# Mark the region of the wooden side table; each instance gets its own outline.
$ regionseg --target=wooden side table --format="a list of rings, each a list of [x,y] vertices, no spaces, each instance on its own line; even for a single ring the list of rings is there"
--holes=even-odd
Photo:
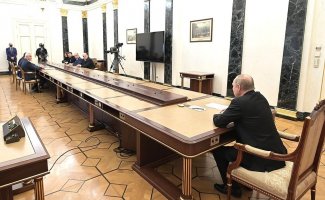
[[[188,72],[180,72],[181,82],[181,86],[183,89],[184,83],[184,78],[190,78],[190,88],[192,91],[196,91],[202,93],[208,94],[212,94],[213,90],[213,84],[214,74],[212,73],[199,72],[195,71],[192,71]]]
[[[0,143],[0,149],[3,153],[0,159],[0,200],[13,200],[13,195],[27,190],[24,188],[24,184],[19,184],[31,180],[35,181],[34,182],[31,188],[28,183],[28,188],[30,189],[34,188],[35,196],[35,200],[43,200],[45,199],[43,183],[43,176],[49,173],[48,169],[48,165],[47,161],[50,157],[42,142],[28,118],[22,118],[21,121],[23,127],[25,131],[25,137],[21,138],[19,142],[9,144],[5,144],[2,137]],[[3,136],[2,127],[3,123],[0,123],[0,135]],[[19,188],[18,184],[22,186],[22,188]]]

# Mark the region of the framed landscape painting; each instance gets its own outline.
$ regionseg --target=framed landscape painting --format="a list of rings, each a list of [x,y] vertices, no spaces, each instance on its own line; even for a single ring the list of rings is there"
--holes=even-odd
[[[212,35],[213,19],[211,18],[207,19],[202,19],[200,20],[190,21],[190,42],[211,42],[212,40]]]
[[[136,43],[136,39],[137,29],[135,28],[133,29],[127,29],[126,32],[126,43],[129,44],[134,44]]]

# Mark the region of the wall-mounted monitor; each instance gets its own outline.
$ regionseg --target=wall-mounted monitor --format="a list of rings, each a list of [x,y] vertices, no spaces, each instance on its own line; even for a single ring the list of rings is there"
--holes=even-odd
[[[139,61],[160,62],[164,63],[164,56],[165,58],[164,51],[165,53],[164,46],[164,31],[158,31],[160,32],[141,33],[137,34],[136,39],[136,60]]]

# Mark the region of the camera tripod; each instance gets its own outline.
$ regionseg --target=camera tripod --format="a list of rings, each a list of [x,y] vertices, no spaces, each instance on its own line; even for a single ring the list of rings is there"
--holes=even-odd
[[[118,53],[114,53],[114,60],[113,60],[111,65],[110,68],[109,72],[113,71],[114,73],[116,70],[116,68],[120,66],[122,69],[125,75],[126,75],[126,73],[123,66],[122,65],[121,61],[126,59],[125,58],[124,56],[120,56]]]

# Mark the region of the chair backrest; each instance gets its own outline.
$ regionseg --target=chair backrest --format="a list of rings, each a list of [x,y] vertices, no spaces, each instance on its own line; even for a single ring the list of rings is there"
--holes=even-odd
[[[21,71],[21,75],[22,79],[26,80],[25,79],[25,74],[23,69],[19,66],[19,70]]]
[[[304,122],[301,138],[298,146],[296,150],[297,152],[297,159],[294,163],[292,174],[291,182],[289,187],[294,187],[304,178],[309,174],[313,172],[317,173],[321,155],[321,152],[323,147],[325,134],[325,100],[322,100],[314,109],[309,117],[306,118]]]
[[[12,73],[15,75],[17,75],[18,67],[17,65],[14,65],[12,69]]]
[[[95,66],[97,65],[97,58],[91,58]]]

